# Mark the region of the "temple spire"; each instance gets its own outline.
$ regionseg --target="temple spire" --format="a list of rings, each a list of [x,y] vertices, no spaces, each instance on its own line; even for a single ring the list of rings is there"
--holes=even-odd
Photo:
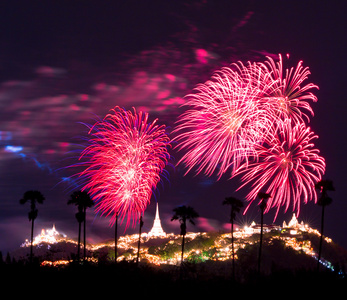
[[[159,215],[159,211],[158,202],[156,205],[156,213],[152,229],[150,231],[148,234],[149,237],[155,237],[162,236],[166,236],[166,234],[163,230],[162,228],[160,219]]]

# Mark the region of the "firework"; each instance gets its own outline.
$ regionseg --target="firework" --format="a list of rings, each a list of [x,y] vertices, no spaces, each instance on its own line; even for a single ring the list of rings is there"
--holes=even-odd
[[[319,87],[311,83],[304,84],[304,82],[310,74],[309,67],[302,67],[302,61],[299,62],[295,68],[286,69],[284,74],[283,67],[283,60],[281,55],[279,55],[279,60],[276,64],[273,59],[269,57],[265,63],[261,63],[258,65],[262,68],[263,74],[260,79],[263,83],[264,88],[259,96],[259,105],[270,114],[271,114],[274,120],[276,119],[280,121],[290,118],[297,123],[303,122],[303,116],[309,122],[309,116],[304,112],[307,111],[313,116],[313,111],[308,101],[317,102],[317,97],[310,91],[313,89]]]
[[[247,165],[249,161],[256,158],[255,146],[262,143],[266,135],[272,134],[269,130],[273,124],[266,111],[257,105],[259,96],[265,88],[260,80],[254,78],[265,76],[261,68],[255,64],[244,65],[240,63],[232,66],[234,68],[224,68],[214,74],[211,80],[197,86],[194,93],[187,96],[188,101],[183,105],[191,107],[178,119],[178,124],[174,132],[177,133],[178,148],[186,151],[178,163],[184,163],[187,167],[187,173],[195,167],[197,173],[204,172],[208,177],[216,171],[219,179],[230,167],[232,175],[236,173],[239,167],[243,164]],[[262,81],[267,84],[265,80]]]
[[[197,86],[194,93],[188,95],[186,105],[190,108],[180,116],[175,132],[179,150],[186,150],[178,164],[183,163],[187,168],[186,174],[195,167],[197,173],[202,172],[209,176],[216,172],[219,179],[230,168],[232,178],[239,174],[242,175],[242,187],[251,186],[246,199],[252,203],[261,190],[271,195],[266,211],[277,206],[276,217],[280,207],[284,206],[286,211],[291,202],[299,214],[301,202],[307,203],[310,199],[317,200],[314,184],[319,181],[325,170],[325,162],[311,141],[317,137],[304,123],[310,119],[307,113],[314,114],[309,102],[318,100],[311,90],[318,87],[312,83],[304,84],[310,72],[307,67],[303,67],[300,61],[295,68],[283,69],[283,60],[280,54],[277,64],[271,57],[263,63],[234,64],[215,73],[210,80]]]
[[[284,206],[286,211],[293,203],[293,211],[296,209],[299,215],[301,200],[305,203],[312,199],[316,202],[317,198],[314,184],[320,180],[325,170],[325,163],[324,158],[319,155],[319,150],[314,147],[312,140],[318,137],[302,122],[293,126],[292,121],[288,119],[284,123],[282,130],[279,130],[273,139],[268,143],[258,147],[258,161],[249,165],[243,172],[242,180],[243,184],[240,188],[251,184],[251,189],[246,198],[252,203],[257,196],[258,192],[263,191],[271,195],[265,213],[271,208],[277,207],[276,218],[280,207]]]
[[[111,224],[114,224],[117,212],[122,221],[127,215],[127,227],[132,218],[134,224],[144,211],[149,203],[153,191],[160,180],[160,176],[170,157],[167,149],[170,144],[169,138],[165,132],[165,125],[160,126],[156,124],[157,120],[148,123],[148,113],[127,111],[116,106],[102,121],[96,123],[90,130],[89,144],[82,153],[80,159],[85,170],[79,174],[85,181],[84,189],[88,189],[93,199],[96,203],[96,211],[111,217]]]

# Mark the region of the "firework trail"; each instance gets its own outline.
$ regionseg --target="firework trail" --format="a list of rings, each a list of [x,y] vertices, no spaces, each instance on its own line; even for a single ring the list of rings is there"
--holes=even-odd
[[[259,96],[262,91],[270,88],[263,85],[268,83],[254,78],[265,76],[261,67],[255,64],[244,65],[240,63],[232,65],[233,68],[224,68],[212,76],[211,80],[197,86],[195,93],[187,95],[188,100],[184,105],[191,108],[180,116],[174,131],[177,135],[175,139],[178,143],[178,149],[186,151],[178,163],[184,163],[187,167],[187,173],[195,167],[197,173],[203,172],[210,177],[216,170],[218,179],[231,167],[231,174],[235,174],[242,164],[247,165],[249,161],[257,157],[255,146],[263,141],[271,132],[267,129],[271,128],[272,120],[264,109],[257,105]]]
[[[293,126],[288,118],[284,123],[283,129],[277,133],[274,140],[269,144],[266,143],[258,148],[258,161],[249,165],[242,173],[244,173],[242,177],[243,184],[239,189],[247,185],[251,185],[251,190],[245,198],[251,202],[245,211],[256,198],[259,191],[264,191],[272,196],[268,200],[266,212],[271,208],[276,207],[277,209],[275,217],[276,218],[280,207],[284,206],[286,211],[292,202],[294,212],[295,208],[299,214],[301,200],[305,203],[312,199],[316,202],[317,198],[315,187],[315,183],[321,179],[325,171],[325,159],[319,155],[319,150],[315,148],[312,140],[318,137],[302,122]]]
[[[96,203],[96,211],[107,216],[111,215],[111,225],[115,222],[116,214],[120,215],[122,222],[127,215],[127,228],[132,218],[134,224],[149,204],[152,192],[160,180],[160,176],[170,157],[167,149],[170,144],[169,138],[165,132],[165,125],[160,126],[156,124],[157,120],[148,123],[148,113],[127,111],[119,107],[115,107],[102,121],[96,123],[90,130],[89,146],[82,152],[80,159],[85,170],[78,174],[86,181],[83,190],[87,189]]]

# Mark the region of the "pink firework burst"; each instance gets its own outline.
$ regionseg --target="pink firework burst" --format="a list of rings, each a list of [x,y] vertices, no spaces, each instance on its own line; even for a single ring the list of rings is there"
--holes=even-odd
[[[261,79],[265,83],[263,85],[265,88],[259,98],[259,105],[264,106],[263,109],[273,116],[273,119],[279,118],[280,121],[290,118],[297,123],[303,122],[303,115],[309,122],[309,116],[304,112],[307,111],[313,116],[313,111],[310,105],[309,101],[317,102],[317,97],[310,91],[313,89],[319,87],[311,83],[304,84],[310,74],[309,67],[302,67],[302,60],[298,63],[295,69],[293,67],[289,69],[283,70],[283,60],[281,55],[279,55],[279,59],[276,63],[272,58],[268,57],[268,61],[264,63],[259,64],[263,70],[263,74]]]
[[[259,93],[268,87],[263,87],[267,82],[254,79],[264,76],[261,67],[256,64],[249,64],[245,66],[241,63],[232,65],[234,69],[224,68],[212,76],[211,80],[197,86],[194,93],[187,96],[188,101],[184,105],[191,108],[180,116],[174,132],[177,133],[178,148],[185,151],[179,162],[187,166],[187,173],[195,167],[197,173],[204,172],[208,177],[216,171],[219,179],[230,167],[232,175],[236,173],[239,167],[243,164],[247,165],[249,161],[257,157],[256,145],[263,142],[264,138],[271,133],[272,121],[267,113],[258,104]]]
[[[300,61],[295,68],[283,70],[283,58],[279,54],[279,61],[275,63],[271,57],[264,63],[233,64],[231,68],[224,68],[212,76],[211,80],[197,86],[194,93],[187,96],[188,110],[180,116],[175,132],[179,150],[186,150],[179,162],[185,164],[188,172],[195,168],[197,173],[203,172],[209,176],[216,172],[219,178],[230,168],[232,178],[241,173],[243,183],[241,187],[250,186],[251,190],[246,197],[252,203],[260,191],[271,194],[266,211],[277,206],[276,218],[280,207],[284,206],[286,211],[291,202],[299,214],[301,202],[307,203],[311,199],[316,201],[317,197],[314,185],[320,180],[325,170],[325,162],[311,141],[317,137],[304,123],[304,119],[310,121],[307,112],[314,114],[309,102],[318,100],[311,90],[318,87],[312,83],[304,84],[310,73],[308,67],[304,68]]]
[[[314,184],[320,180],[325,171],[325,159],[319,155],[319,150],[317,150],[312,142],[317,137],[304,123],[300,123],[293,126],[291,120],[287,119],[284,123],[282,130],[279,130],[275,136],[269,143],[259,146],[258,153],[258,161],[249,165],[242,173],[244,173],[242,177],[243,184],[240,188],[246,185],[251,185],[251,189],[246,198],[252,203],[257,196],[258,192],[263,191],[271,195],[268,201],[266,212],[271,208],[277,207],[276,218],[280,207],[284,206],[286,211],[292,202],[294,210],[299,214],[301,200],[305,203],[312,199],[316,202],[317,198]]]
[[[122,220],[127,216],[127,227],[132,218],[133,225],[149,204],[152,193],[160,180],[160,176],[164,169],[170,157],[167,149],[171,142],[165,131],[165,125],[160,126],[156,124],[157,120],[148,123],[148,113],[127,111],[119,107],[115,107],[102,121],[96,123],[90,130],[90,137],[89,144],[82,153],[80,158],[85,170],[79,174],[86,182],[83,189],[88,189],[93,199],[96,203],[96,210],[107,216],[111,215],[111,226],[114,222],[118,213]]]

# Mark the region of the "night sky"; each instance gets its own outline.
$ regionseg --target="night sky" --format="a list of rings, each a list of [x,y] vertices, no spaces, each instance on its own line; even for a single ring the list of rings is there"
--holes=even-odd
[[[347,249],[346,231],[347,227],[346,217],[347,207],[345,189],[347,109],[346,88],[346,61],[347,3],[342,1],[96,1],[1,1],[0,8],[0,235],[0,251],[15,250],[30,234],[30,224],[27,217],[30,205],[22,206],[19,201],[25,191],[33,189],[41,191],[47,200],[40,206],[34,235],[55,223],[57,230],[76,238],[78,226],[75,216],[75,207],[66,205],[69,195],[78,188],[68,177],[79,171],[65,167],[77,162],[78,152],[82,149],[87,130],[83,123],[92,124],[116,105],[129,109],[133,107],[148,112],[151,120],[158,118],[160,124],[166,124],[170,133],[177,117],[184,110],[179,106],[186,101],[182,98],[199,83],[209,79],[213,71],[237,61],[264,61],[266,55],[273,57],[280,53],[290,54],[289,65],[295,67],[301,59],[312,73],[306,82],[313,82],[320,87],[315,91],[319,101],[311,104],[315,114],[309,125],[319,138],[315,143],[327,164],[325,178],[333,180],[336,191],[329,193],[334,202],[326,209],[325,234]],[[179,233],[179,225],[170,222],[173,207],[184,204],[192,206],[200,215],[196,226],[187,227],[192,231],[204,231],[226,229],[230,211],[221,205],[225,197],[232,195],[243,199],[247,191],[235,192],[239,184],[238,179],[229,180],[228,173],[217,182],[215,177],[196,176],[192,173],[185,176],[183,167],[173,167],[181,154],[171,149],[172,161],[168,169],[168,179],[161,182],[144,215],[144,232],[150,230],[154,220],[155,200],[159,202],[162,225],[165,231]],[[92,209],[88,213],[88,238],[91,243],[113,238],[113,229],[108,226],[109,219],[96,215]],[[299,221],[308,222],[311,227],[319,228],[321,208],[312,203],[302,206]],[[246,215],[239,214],[237,221],[240,225],[259,220],[259,209],[253,205]],[[288,222],[293,213],[290,208],[287,213],[281,212],[275,223]],[[272,223],[275,213],[275,208],[265,216],[265,223]],[[134,233],[138,228],[129,228],[125,233]],[[124,234],[124,224],[119,231]]]

